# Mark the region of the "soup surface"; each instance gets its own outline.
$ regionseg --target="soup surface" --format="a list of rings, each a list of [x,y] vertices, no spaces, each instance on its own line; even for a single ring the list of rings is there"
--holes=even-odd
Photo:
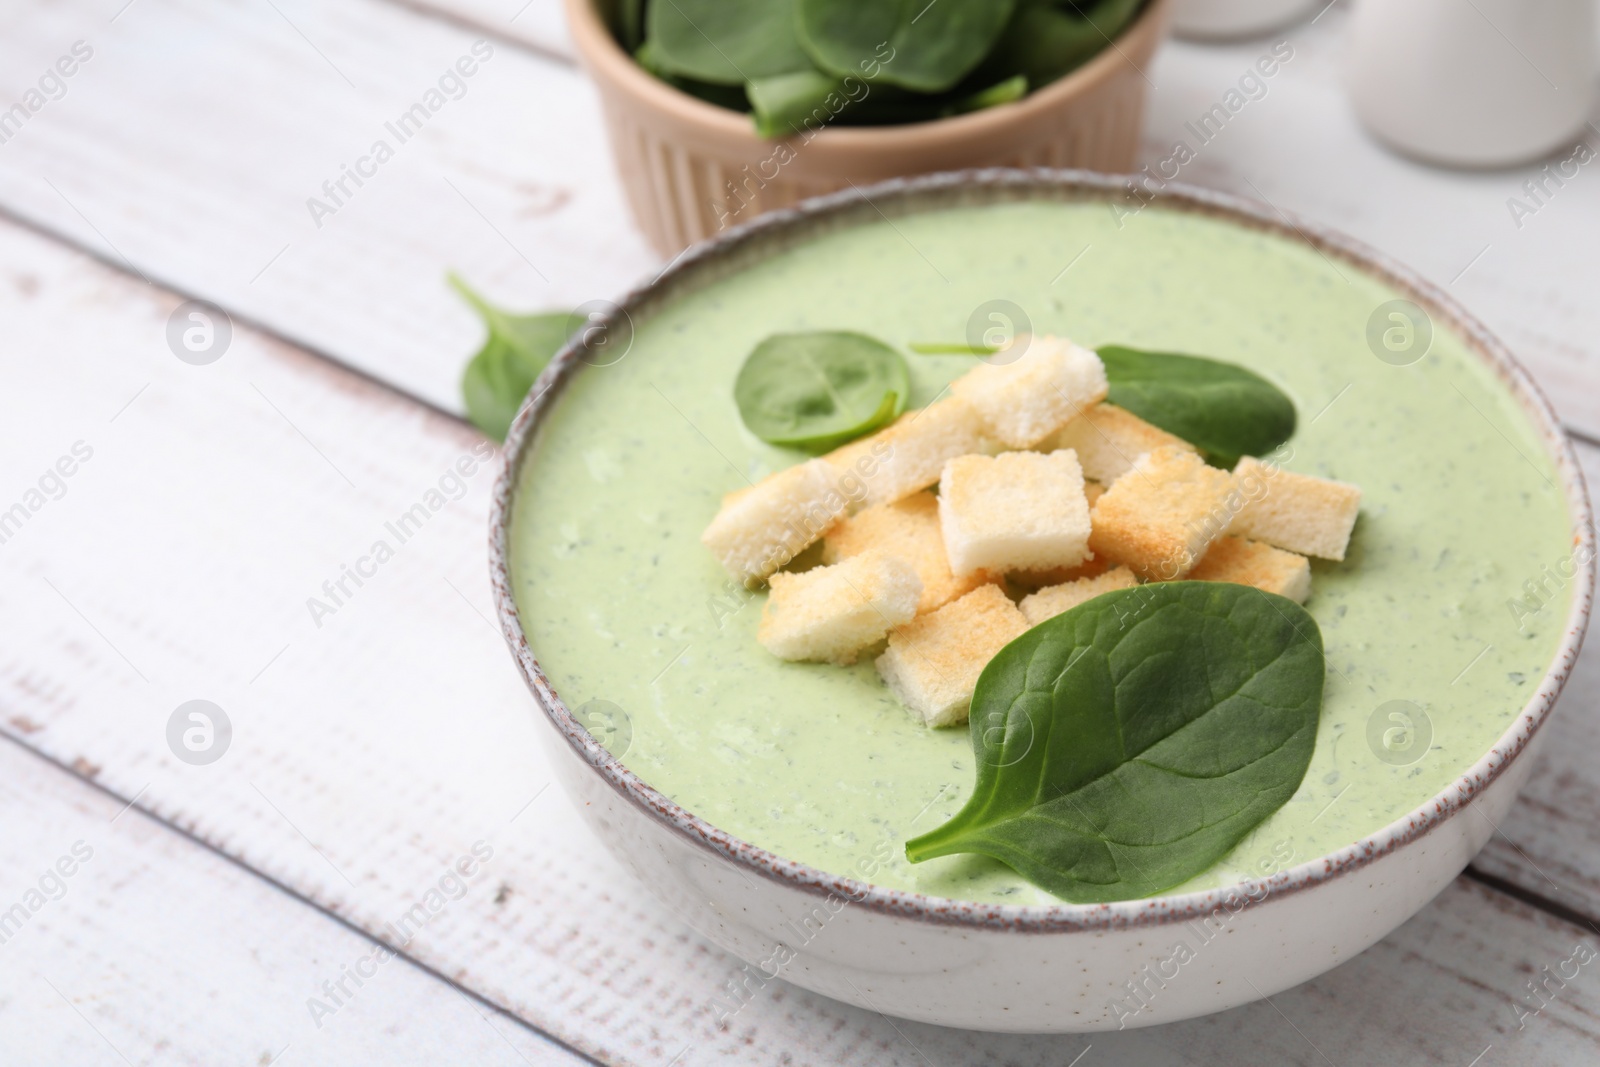
[[[763,597],[734,587],[698,538],[726,493],[805,457],[765,445],[745,432],[731,395],[734,376],[753,345],[773,332],[815,329],[859,330],[893,344],[964,339],[973,309],[1000,298],[1024,308],[1036,332],[1062,334],[1091,347],[1109,343],[1205,355],[1246,365],[1285,389],[1301,413],[1286,469],[1354,482],[1364,490],[1362,512],[1344,563],[1314,562],[1310,610],[1324,633],[1329,671],[1316,752],[1299,792],[1219,865],[1173,892],[1225,885],[1329,853],[1369,835],[1435,795],[1487,751],[1523,707],[1554,654],[1571,598],[1556,576],[1571,554],[1568,517],[1557,474],[1525,415],[1460,339],[1436,327],[1427,356],[1405,367],[1378,359],[1367,341],[1369,318],[1398,292],[1305,244],[1155,205],[1120,222],[1104,204],[1042,201],[951,209],[829,232],[678,299],[638,321],[631,351],[613,366],[585,368],[566,388],[523,469],[511,525],[514,592],[532,650],[569,707],[600,699],[622,707],[631,727],[613,742],[632,771],[691,811],[743,840],[834,874],[859,877],[864,861],[890,857],[869,880],[885,886],[975,901],[1020,904],[1054,901],[1000,864],[974,855],[909,864],[901,845],[957,812],[973,785],[974,761],[967,729],[926,730],[896,703],[866,659],[852,668],[780,662],[755,642]],[[914,407],[929,403],[971,360],[910,355]],[[1542,605],[1522,600],[1526,581],[1543,582]]]

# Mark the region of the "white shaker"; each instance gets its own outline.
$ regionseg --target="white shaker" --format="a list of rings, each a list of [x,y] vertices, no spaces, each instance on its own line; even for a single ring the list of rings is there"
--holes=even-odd
[[[1600,62],[1596,33],[1596,0],[1361,0],[1352,16],[1348,46],[1348,87],[1360,119],[1375,136],[1400,151],[1431,162],[1464,167],[1496,167],[1525,162],[1578,142],[1590,114]]]
[[[1306,17],[1326,4],[1330,0],[1174,0],[1170,19],[1175,33],[1186,38],[1209,40],[1224,40],[1261,34],[1289,25]]]

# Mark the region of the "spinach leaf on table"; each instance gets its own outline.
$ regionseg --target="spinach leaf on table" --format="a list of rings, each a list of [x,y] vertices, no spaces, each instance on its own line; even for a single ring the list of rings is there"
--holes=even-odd
[[[812,65],[795,37],[795,0],[650,0],[645,15],[646,35],[656,63],[665,71],[707,83],[736,86],[771,75],[810,69]]]
[[[979,853],[1000,860],[1039,887],[1071,903],[1094,903],[1147,897],[1170,889],[1208,870],[1292,796],[1305,775],[1316,742],[1326,667],[1320,632],[1313,618],[1296,602],[1246,585],[1171,581],[1110,592],[1035,627],[1004,648],[980,674],[969,726],[977,764],[977,783],[966,805],[948,823],[907,843],[906,854],[913,863],[961,853]]]
[[[1198,447],[1218,466],[1231,467],[1241,455],[1264,455],[1288,440],[1294,433],[1297,417],[1292,400],[1269,381],[1241,366],[1196,356],[1145,351],[1119,346],[1103,346],[1097,351],[1105,366],[1110,389],[1107,400]]]
[[[747,358],[735,382],[734,395],[743,422],[752,433],[769,443],[819,454],[889,423],[904,410],[910,386],[908,368],[899,353],[873,338],[853,332],[808,332],[772,335],[759,343]]]
[[[932,94],[951,89],[979,64],[997,40],[1011,16],[1016,0],[825,0],[798,0],[798,25],[800,45],[817,66],[840,77],[864,77],[865,70],[876,69],[874,80]],[[878,51],[886,45],[890,53]]]
[[[582,320],[565,311],[527,315],[512,314],[490,304],[455,274],[448,275],[449,283],[482,318],[489,332],[483,344],[466,366],[461,383],[463,399],[469,419],[487,435],[502,442],[532,383]]]

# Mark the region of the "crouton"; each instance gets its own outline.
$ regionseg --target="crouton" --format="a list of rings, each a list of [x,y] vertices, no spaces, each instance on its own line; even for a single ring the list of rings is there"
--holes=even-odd
[[[755,485],[725,496],[719,512],[700,538],[734,578],[747,584],[763,579],[820,538],[846,508],[847,500],[839,489],[833,467],[819,458],[776,472]]]
[[[1106,560],[1091,558],[1076,566],[1014,571],[1005,576],[1010,585],[1033,593],[1047,587],[1097,576],[1112,568],[1113,564]]]
[[[1129,472],[1113,483],[1094,505],[1089,545],[1096,556],[1126,565],[1145,580],[1171,580],[1185,576],[1215,539],[1222,535],[1232,516],[1230,501],[1234,485],[1231,474],[1208,466],[1195,453],[1170,445],[1153,450],[1137,459]]]
[[[1049,586],[1062,584],[1102,574],[1112,566],[1111,562],[1101,559],[1091,557],[1072,567],[1059,567],[1013,571],[1007,576],[1013,585],[1033,591]],[[1091,509],[1105,490],[1105,486],[1099,482],[1085,479],[1084,488],[1086,503]]]
[[[1010,448],[1030,448],[1064,426],[1070,420],[1105,397],[1108,388],[1103,364],[1095,353],[1063,339],[1019,335],[1009,348],[976,366],[951,384],[952,395],[971,404],[978,412],[987,433]]]
[[[1076,452],[1086,476],[1109,485],[1129,470],[1139,456],[1156,448],[1169,445],[1193,452],[1193,446],[1121,408],[1099,403],[1071,421],[1048,442],[1055,448],[1071,448]]]
[[[820,566],[801,573],[777,572],[770,577],[770,593],[763,608],[756,639],[778,658],[851,664],[861,650],[883,639],[890,629],[914,618],[922,586],[913,567],[902,559],[879,552],[869,552],[830,566]]]
[[[1359,509],[1362,491],[1355,485],[1287,471],[1246,456],[1236,465],[1235,479],[1243,487],[1261,486],[1261,491],[1247,493],[1245,503],[1235,515],[1228,532],[1267,543],[1290,552],[1338,561],[1343,560]]]
[[[1303,556],[1278,549],[1264,543],[1233,536],[1224,536],[1216,541],[1186,577],[1190,580],[1224,582],[1248,585],[1287,597],[1302,604],[1309,595],[1311,579],[1308,559]]]
[[[911,564],[922,583],[922,594],[917,606],[917,614],[932,611],[982,585],[999,581],[1001,575],[980,570],[961,577],[953,575],[946,552],[938,512],[938,499],[930,492],[922,491],[890,504],[875,505],[839,522],[826,535],[823,548],[823,563],[832,564],[872,551],[882,551],[900,558]]]
[[[936,484],[946,459],[973,453],[989,454],[1000,450],[997,444],[983,433],[983,421],[971,404],[951,396],[920,410],[908,412],[883,430],[834,450],[822,458],[838,471],[838,477],[856,509],[893,502]]]
[[[967,719],[978,676],[997,652],[1029,628],[1024,616],[996,585],[985,585],[938,609],[890,632],[887,651],[876,660],[876,668],[896,697],[931,727],[958,725]]]
[[[1036,625],[1107,592],[1132,587],[1138,583],[1129,568],[1119,566],[1093,577],[1088,577],[1045,588],[1022,599],[1018,606],[1031,627]]]
[[[939,511],[945,545],[953,573],[964,576],[978,570],[1006,571],[1076,566],[1089,556],[1090,521],[1081,468],[1073,452],[1064,450],[1051,453],[1010,452],[995,456],[964,456],[947,462],[940,480]]]

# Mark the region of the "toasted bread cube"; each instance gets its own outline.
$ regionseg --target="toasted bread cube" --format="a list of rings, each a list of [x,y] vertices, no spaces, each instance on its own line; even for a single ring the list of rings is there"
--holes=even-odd
[[[1222,534],[1233,514],[1230,503],[1234,483],[1231,474],[1206,465],[1195,453],[1173,446],[1162,446],[1138,458],[1129,472],[1117,480],[1095,504],[1091,517],[1093,529],[1088,543],[1096,556],[1129,566],[1139,577],[1148,580],[1171,580],[1183,577],[1196,565],[1212,542]]]
[[[914,618],[922,587],[914,568],[902,559],[879,552],[868,552],[834,565],[816,567],[800,573],[777,572],[770,577],[770,593],[763,608],[756,639],[778,658],[853,664],[861,650],[882,640],[891,629]]]
[[[953,575],[946,552],[938,512],[938,499],[930,492],[923,491],[890,504],[875,505],[839,522],[826,535],[823,548],[823,562],[833,564],[874,550],[897,556],[913,565],[922,584],[922,593],[917,608],[918,615],[932,611],[982,585],[1000,581],[1000,574],[980,570],[961,577]]]
[[[845,510],[848,501],[838,487],[834,468],[819,458],[774,473],[753,486],[725,495],[719,512],[700,538],[735,579],[748,584],[763,579],[819,539]]]
[[[1309,561],[1303,556],[1278,549],[1264,543],[1233,536],[1224,536],[1216,541],[1201,560],[1187,576],[1190,580],[1224,582],[1248,585],[1304,603],[1310,592],[1311,580]]]
[[[1120,565],[1094,577],[1087,577],[1042,589],[1022,599],[1018,606],[1031,627],[1036,625],[1107,592],[1135,586],[1137,581],[1132,571]]]
[[[1023,615],[996,585],[985,585],[938,609],[890,632],[887,651],[876,660],[876,668],[897,698],[931,727],[958,725],[967,719],[978,676],[997,652],[1029,628]]]
[[[1250,457],[1243,457],[1235,468],[1235,479],[1241,487],[1263,486],[1261,493],[1250,492],[1232,522],[1229,533],[1265,542],[1290,552],[1337,561],[1343,560],[1360,506],[1361,490],[1355,485],[1287,471]]]
[[[1081,468],[1070,449],[1050,453],[1010,452],[995,456],[966,456],[948,461],[940,480],[939,511],[945,545],[953,573],[964,576],[978,570],[1010,571],[1076,566],[1089,556],[1090,521]]]
[[[839,482],[856,509],[893,502],[936,484],[946,460],[971,453],[990,454],[1000,449],[983,431],[983,422],[974,408],[961,399],[950,397],[921,409],[906,413],[889,426],[872,435],[840,447],[822,458],[836,470]]]
[[[1012,585],[1030,592],[1036,592],[1041,589],[1103,574],[1115,565],[1104,559],[1091,558],[1076,566],[1016,571],[1006,574],[1007,581]]]
[[[1108,404],[1098,404],[1070,421],[1049,443],[1056,448],[1071,448],[1076,452],[1086,476],[1109,485],[1127,472],[1138,457],[1156,448],[1169,445],[1193,452],[1194,448],[1183,440],[1141,419],[1124,409]]]
[[[1105,397],[1108,389],[1104,366],[1096,353],[1065,340],[1044,336],[1019,335],[1009,348],[984,361],[951,384],[952,395],[970,403],[980,414],[986,432],[1010,448],[1028,448],[1038,443]]]

